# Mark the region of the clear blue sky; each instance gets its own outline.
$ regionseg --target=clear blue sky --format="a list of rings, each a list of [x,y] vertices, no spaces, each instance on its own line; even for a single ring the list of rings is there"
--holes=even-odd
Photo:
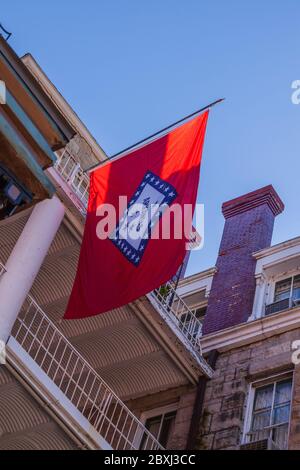
[[[286,205],[285,213],[277,218],[273,239],[273,244],[300,235],[299,198],[300,164],[300,107],[291,103],[291,82],[300,78],[300,57],[299,0],[276,1],[272,0],[218,0],[54,0],[41,2],[37,0],[12,0],[2,5],[1,20],[7,29],[13,32],[10,43],[20,55],[30,51],[51,79],[70,103],[108,154],[113,153],[219,97],[226,96],[226,102],[213,110],[210,117],[204,153],[198,201],[204,203],[206,212],[205,243],[203,250],[192,254],[187,273],[193,273],[214,265],[223,226],[223,219],[220,210],[222,202],[267,184],[272,183]]]

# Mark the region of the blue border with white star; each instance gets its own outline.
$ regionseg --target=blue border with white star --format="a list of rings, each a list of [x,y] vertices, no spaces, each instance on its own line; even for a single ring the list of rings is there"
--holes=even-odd
[[[119,238],[119,225],[123,222],[125,215],[119,221],[114,232],[114,238],[110,238],[110,239],[126,258],[130,262],[137,267],[140,263],[150,238],[151,238],[151,232],[162,216],[164,211],[158,210],[155,215],[156,219],[154,224],[152,220],[149,221],[147,233],[148,233],[147,238],[142,238],[138,249],[133,248],[131,244],[126,240],[122,238]],[[176,189],[169,183],[163,180],[152,172],[153,171],[148,170],[139,186],[131,199],[125,212],[126,213],[129,207],[133,205],[137,200],[144,187],[147,183],[164,195],[164,197],[160,204],[160,207],[164,205],[170,206],[177,196],[178,195]]]

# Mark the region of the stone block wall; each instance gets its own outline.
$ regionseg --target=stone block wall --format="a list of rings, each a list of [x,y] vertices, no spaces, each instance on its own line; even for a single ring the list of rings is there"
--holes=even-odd
[[[289,439],[289,450],[300,450],[300,365],[296,365],[294,370],[293,391],[293,397],[291,413],[291,419]]]
[[[197,445],[197,449],[239,449],[243,432],[249,386],[251,382],[268,377],[281,372],[293,371],[294,366],[291,360],[292,351],[291,345],[294,340],[300,339],[300,329],[288,332],[239,348],[220,354],[216,364],[216,371],[211,381],[208,382],[205,395],[202,417],[200,424]],[[295,367],[295,379],[293,395],[289,447],[295,449],[300,449],[300,366]]]
[[[168,449],[181,450],[186,449],[187,442],[195,401],[196,391],[197,390],[193,389],[180,396],[178,403],[176,418],[173,432],[169,440],[168,445]]]
[[[98,159],[93,152],[91,148],[83,138],[78,134],[76,134],[67,145],[66,148],[80,164],[83,170],[87,169],[93,165],[98,163]]]
[[[182,450],[186,449],[187,442],[196,394],[196,386],[185,386],[161,392],[132,400],[126,403],[126,404],[139,419],[145,412],[150,411],[173,404],[175,405],[177,411],[174,428],[169,438],[167,448],[170,449]]]

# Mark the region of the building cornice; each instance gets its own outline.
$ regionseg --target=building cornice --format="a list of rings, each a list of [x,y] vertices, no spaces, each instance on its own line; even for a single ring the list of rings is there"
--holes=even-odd
[[[108,157],[96,140],[91,134],[75,112],[43,71],[31,54],[26,54],[21,59],[24,64],[39,83],[40,85],[47,93],[61,113],[67,120],[81,137],[85,140],[92,150],[95,156],[100,161],[105,161]]]
[[[254,252],[252,256],[257,260],[265,257],[271,255],[278,253],[286,249],[294,247],[299,245],[300,248],[300,237],[295,237],[295,238],[288,240],[272,246],[268,248]]]
[[[241,196],[228,201],[224,202],[222,206],[222,212],[225,218],[226,219],[235,216],[239,214],[250,210],[262,205],[267,205],[275,216],[281,213],[284,209],[284,205],[279,196],[271,184],[264,187]]]
[[[15,52],[0,34],[0,59],[1,79],[6,83],[6,87],[14,98],[19,107],[24,111],[29,119],[42,133],[53,150],[57,150],[65,146],[71,139],[74,135],[75,131],[70,123],[60,111],[58,107],[54,104],[39,82],[35,78]]]
[[[216,267],[213,267],[206,270],[189,276],[180,280],[178,288],[179,287],[181,287],[186,286],[195,282],[201,280],[208,278],[212,276],[216,273],[217,269]]]
[[[216,332],[206,335],[201,338],[201,342],[203,353],[207,353],[212,350],[216,349],[221,352],[250,344],[295,329],[300,328],[300,307],[265,317]]]

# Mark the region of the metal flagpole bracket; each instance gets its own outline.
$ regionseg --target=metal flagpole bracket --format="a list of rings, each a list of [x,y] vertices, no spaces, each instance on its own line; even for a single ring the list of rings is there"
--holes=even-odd
[[[3,26],[0,22],[0,35],[3,35],[2,32],[6,35],[5,40],[8,41],[12,34],[13,33],[8,32]]]
[[[162,134],[167,131],[199,114],[210,109],[214,106],[224,101],[226,98],[221,98],[198,110],[173,123],[158,131],[145,138],[126,148],[113,155],[107,159],[90,167],[90,168],[86,170],[86,173],[90,173],[98,168],[125,156],[130,150],[137,149],[141,145]]]

